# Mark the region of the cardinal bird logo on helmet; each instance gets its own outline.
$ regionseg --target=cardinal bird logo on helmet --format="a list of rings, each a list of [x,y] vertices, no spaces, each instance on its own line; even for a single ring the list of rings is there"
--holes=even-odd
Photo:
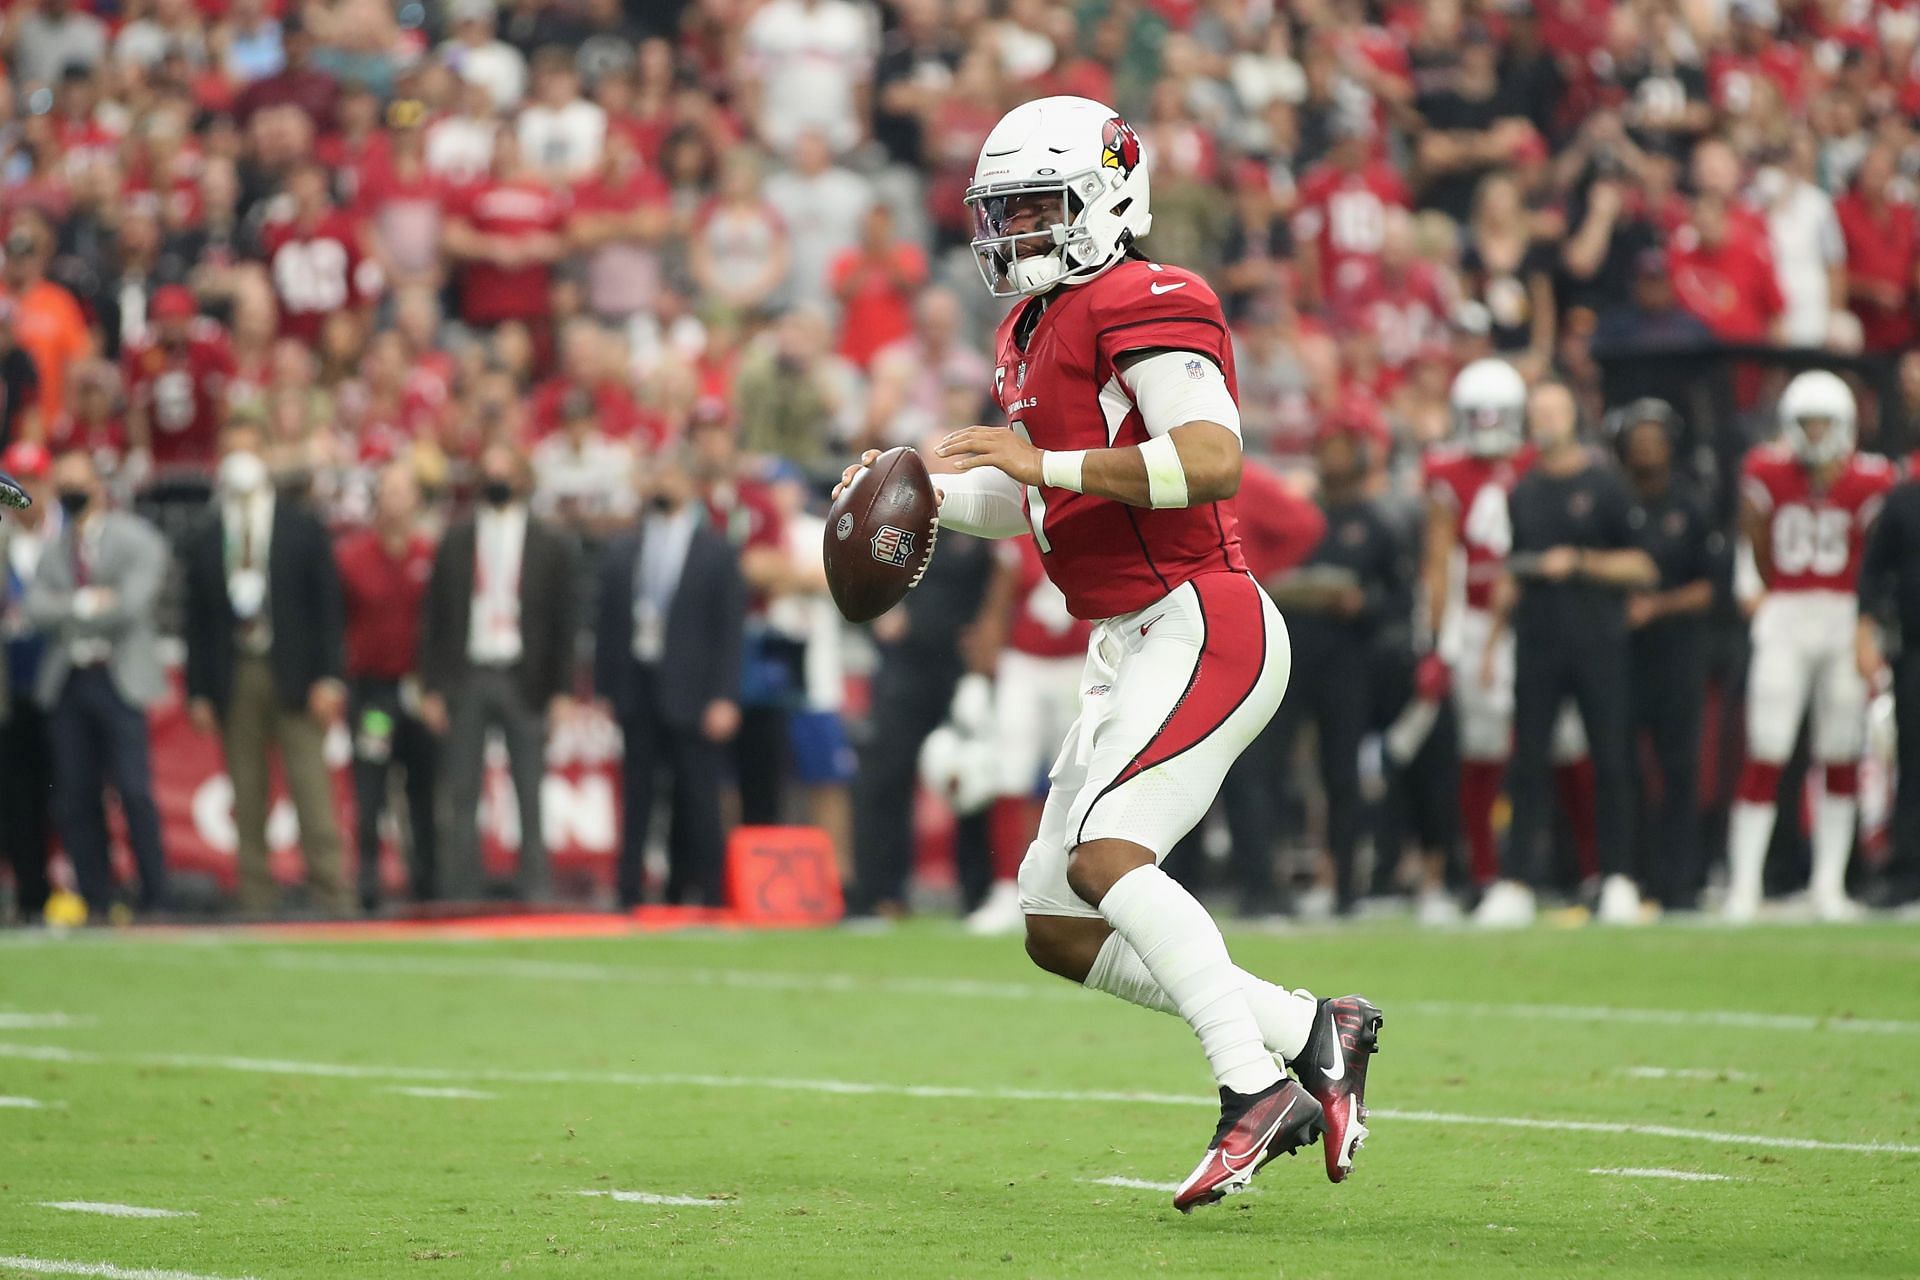
[[[1131,173],[1139,163],[1141,155],[1141,144],[1135,131],[1121,117],[1115,116],[1105,123],[1103,137],[1103,149],[1101,163],[1103,167],[1120,169],[1124,173]]]

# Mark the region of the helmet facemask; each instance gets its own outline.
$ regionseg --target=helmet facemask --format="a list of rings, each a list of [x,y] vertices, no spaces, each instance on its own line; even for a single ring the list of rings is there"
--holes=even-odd
[[[1089,209],[1108,190],[1109,174],[1117,181],[1124,175],[1113,169],[1092,169],[1062,177],[1044,175],[1033,179],[995,183],[969,188],[964,199],[974,216],[974,236],[971,242],[982,277],[994,297],[1036,296],[1062,284],[1084,283],[1105,271],[1123,255],[1110,252],[1096,239],[1090,226]]]

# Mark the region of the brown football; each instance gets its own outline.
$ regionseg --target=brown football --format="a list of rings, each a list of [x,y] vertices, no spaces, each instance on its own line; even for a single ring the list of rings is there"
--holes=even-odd
[[[852,622],[869,622],[897,604],[920,579],[932,557],[938,524],[932,481],[922,460],[912,448],[899,447],[886,451],[850,483],[828,511],[823,554],[831,595],[843,615]]]

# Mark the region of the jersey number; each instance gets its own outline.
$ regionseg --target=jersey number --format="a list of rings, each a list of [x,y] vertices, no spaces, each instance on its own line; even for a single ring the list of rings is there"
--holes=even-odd
[[[1847,512],[1833,509],[1813,510],[1800,504],[1781,507],[1773,522],[1773,559],[1776,572],[1796,575],[1810,572],[1818,577],[1834,577],[1845,571],[1850,559],[1851,518]]]
[[[1479,548],[1499,557],[1505,557],[1511,549],[1512,537],[1507,493],[1496,484],[1483,484],[1476,494],[1463,527],[1464,540],[1469,546]]]
[[[1384,239],[1384,209],[1379,198],[1370,191],[1351,191],[1332,195],[1327,202],[1330,239],[1335,247],[1347,253],[1370,254],[1378,250]]]
[[[1046,508],[1045,501],[1040,488],[1036,486],[1027,486],[1028,519],[1038,550],[1043,554],[1051,552],[1051,544],[1044,531]],[[1010,428],[1023,442],[1032,445],[1031,437],[1024,423],[1016,420],[1009,423]]]
[[[273,258],[273,275],[282,297],[290,310],[303,313],[337,310],[346,304],[349,294],[347,274],[348,260],[346,249],[335,240],[322,239],[288,244]]]

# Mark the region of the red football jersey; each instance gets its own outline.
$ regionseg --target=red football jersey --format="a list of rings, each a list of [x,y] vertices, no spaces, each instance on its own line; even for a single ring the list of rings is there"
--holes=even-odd
[[[1329,298],[1340,298],[1364,281],[1367,265],[1378,257],[1384,240],[1385,212],[1390,207],[1408,208],[1412,200],[1406,182],[1384,161],[1374,161],[1354,172],[1327,163],[1314,167],[1301,180],[1292,228],[1295,239],[1316,241],[1319,250],[1323,290]]]
[[[1534,461],[1535,451],[1529,444],[1508,457],[1481,457],[1449,445],[1430,449],[1423,462],[1423,483],[1428,494],[1453,510],[1455,537],[1466,559],[1465,601],[1467,608],[1489,609],[1493,590],[1511,547],[1511,523],[1507,497]]]
[[[1773,573],[1767,589],[1777,592],[1815,591],[1853,593],[1866,534],[1898,476],[1886,458],[1869,454],[1851,455],[1825,490],[1815,493],[1809,469],[1785,446],[1776,444],[1753,448],[1743,465],[1742,496],[1767,518]]]
[[[316,343],[327,315],[364,302],[370,293],[354,227],[344,215],[330,214],[320,219],[311,232],[304,232],[292,221],[267,227],[263,240],[280,310],[280,334],[310,345]]]
[[[995,395],[1013,429],[1044,451],[1140,446],[1151,437],[1117,372],[1116,360],[1128,352],[1157,348],[1194,351],[1218,365],[1236,402],[1238,397],[1233,351],[1218,299],[1202,278],[1179,268],[1129,259],[1088,284],[1065,289],[1045,308],[1023,352],[1013,338],[1021,318],[1042,304],[1033,298],[1011,310],[996,334]],[[1113,617],[1145,607],[1197,576],[1212,572],[1246,572],[1231,504],[1205,504],[1179,509],[1146,509],[1060,489],[1028,487],[1027,510],[1048,574],[1066,596],[1073,616],[1091,619]]]
[[[155,344],[131,345],[123,354],[123,375],[129,404],[144,409],[149,426],[152,460],[156,467],[210,467],[217,452],[217,439],[235,366],[224,332],[209,320],[194,324],[189,344],[175,352]]]
[[[1427,347],[1445,343],[1449,335],[1447,318],[1451,312],[1447,287],[1433,263],[1415,262],[1396,279],[1390,278],[1378,260],[1358,261],[1360,273],[1346,293],[1339,311],[1344,327],[1370,330],[1378,340],[1381,358],[1389,368],[1400,370]]]
[[[556,234],[564,229],[568,208],[565,192],[530,179],[505,182],[489,181],[456,198],[450,214],[464,220],[476,231],[489,236],[526,239],[543,233]],[[551,267],[541,261],[509,267],[474,259],[460,266],[462,318],[475,325],[489,325],[508,319],[535,319],[547,315],[550,305]]]
[[[1031,538],[1022,537],[1001,542],[996,550],[1003,564],[1018,571],[1007,643],[1011,649],[1032,656],[1048,658],[1078,656],[1087,651],[1092,625],[1070,614],[1063,594],[1047,575],[1039,550]]]

